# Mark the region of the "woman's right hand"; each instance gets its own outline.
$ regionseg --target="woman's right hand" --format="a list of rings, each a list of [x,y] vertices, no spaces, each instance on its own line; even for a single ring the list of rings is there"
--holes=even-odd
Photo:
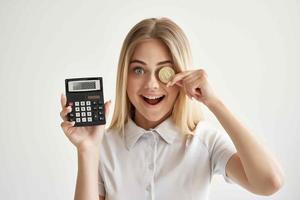
[[[61,124],[62,129],[65,134],[71,142],[75,145],[79,152],[80,151],[86,151],[91,149],[95,150],[98,149],[101,143],[105,128],[105,125],[88,126],[84,127],[74,127],[75,122],[70,122],[67,118],[67,114],[71,112],[72,110],[71,106],[66,106],[66,104],[67,100],[65,95],[61,93],[61,105],[62,109],[60,113],[60,115],[63,121]],[[111,102],[112,101],[107,101],[109,102],[105,102],[104,111],[105,109],[105,117],[107,118],[109,113],[109,109]]]

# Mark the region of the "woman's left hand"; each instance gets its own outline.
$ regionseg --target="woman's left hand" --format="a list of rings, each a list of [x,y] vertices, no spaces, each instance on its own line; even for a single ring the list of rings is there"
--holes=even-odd
[[[183,89],[187,96],[189,96],[191,99],[194,98],[199,101],[205,104],[206,105],[208,105],[218,99],[213,90],[207,78],[207,73],[202,69],[199,69],[195,70],[190,70],[182,72],[176,74],[170,82],[168,82],[167,87],[172,86],[175,84],[183,88]]]

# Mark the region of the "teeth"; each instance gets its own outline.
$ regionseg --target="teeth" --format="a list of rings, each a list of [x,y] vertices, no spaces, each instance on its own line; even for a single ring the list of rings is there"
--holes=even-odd
[[[142,95],[146,98],[151,99],[157,99],[163,97],[163,95],[159,96],[148,96]]]

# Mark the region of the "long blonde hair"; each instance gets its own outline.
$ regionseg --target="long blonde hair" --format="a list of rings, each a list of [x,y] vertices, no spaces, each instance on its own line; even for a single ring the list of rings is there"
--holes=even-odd
[[[168,47],[173,61],[176,73],[187,70],[187,66],[192,66],[192,57],[189,43],[187,38],[181,28],[171,20],[168,18],[165,17],[161,18],[151,18],[145,19],[136,24],[129,32],[124,40],[119,59],[118,66],[116,86],[116,97],[114,111],[109,129],[119,129],[124,131],[124,126],[134,109],[134,108],[129,99],[126,92],[127,84],[128,68],[130,60],[134,52],[136,46],[143,41],[147,39],[157,39],[163,42]],[[174,105],[171,118],[175,124],[184,134],[193,133],[194,128],[202,118],[200,109],[194,101],[190,101],[181,89]]]

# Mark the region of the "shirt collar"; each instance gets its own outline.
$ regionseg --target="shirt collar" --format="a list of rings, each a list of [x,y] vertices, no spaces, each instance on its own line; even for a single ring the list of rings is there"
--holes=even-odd
[[[129,151],[132,148],[141,136],[148,133],[152,131],[156,132],[166,143],[171,144],[173,143],[175,139],[179,136],[180,132],[176,127],[171,118],[171,117],[168,118],[161,123],[159,125],[152,129],[146,130],[140,127],[129,117],[128,116],[128,120],[125,126],[125,143]]]

